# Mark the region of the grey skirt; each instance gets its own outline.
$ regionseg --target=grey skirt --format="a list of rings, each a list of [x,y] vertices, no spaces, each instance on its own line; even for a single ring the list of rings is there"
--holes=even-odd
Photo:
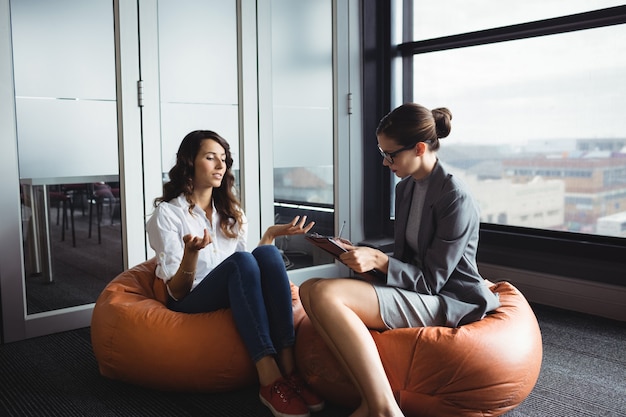
[[[373,285],[377,294],[381,316],[388,329],[433,326],[443,326],[445,323],[444,304],[440,296],[420,294],[412,291],[394,287],[379,285]]]

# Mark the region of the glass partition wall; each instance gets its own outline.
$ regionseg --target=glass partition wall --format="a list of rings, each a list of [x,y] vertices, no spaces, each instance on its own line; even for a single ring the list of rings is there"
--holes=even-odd
[[[3,197],[0,210],[3,220],[0,259],[0,297],[2,312],[2,343],[90,325],[93,304],[109,281],[130,264],[146,258],[143,221],[126,221],[143,218],[142,189],[142,158],[135,145],[142,143],[136,84],[138,78],[137,33],[137,0],[95,0],[88,2],[77,0],[0,0],[0,102],[3,110],[0,124],[1,190]]]
[[[316,221],[316,232],[334,235],[346,219],[343,236],[358,239],[359,210],[347,186],[351,172],[359,173],[359,166],[347,158],[351,143],[360,144],[358,123],[351,125],[347,104],[350,86],[358,88],[358,77],[348,79],[349,63],[357,58],[348,51],[348,18],[357,19],[358,1],[306,0],[296,7],[288,0],[232,1],[71,0],[0,0],[0,101],[4,110],[0,114],[1,213],[0,292],[3,343],[89,325],[94,302],[106,284],[124,269],[153,256],[146,243],[144,223],[174,161],[176,149],[185,134],[194,129],[213,129],[229,140],[233,150],[238,188],[249,222],[249,246],[254,247],[266,227],[299,214]],[[301,237],[275,242],[285,253],[285,262],[296,285],[310,276],[334,276],[347,272],[331,260],[315,254],[312,246]]]
[[[93,303],[108,281],[123,268],[121,237],[118,149],[113,6],[111,1],[103,0],[84,2],[78,0],[48,1],[11,1],[11,12],[17,137],[27,315]]]
[[[316,223],[315,232],[332,235],[335,227],[333,44],[333,4],[332,0],[295,2],[288,0],[259,1],[256,21],[246,20],[250,5],[241,5],[238,16],[237,2],[186,0],[182,2],[158,2],[157,12],[160,131],[163,181],[167,181],[167,173],[175,161],[175,153],[182,138],[192,130],[201,129],[214,130],[230,142],[238,191],[250,222],[258,223],[258,234],[271,224],[288,222],[296,215],[305,215]],[[285,264],[291,270],[326,263],[332,263],[332,259],[317,250],[300,236],[278,238],[276,244],[283,251]],[[267,47],[267,54],[259,52],[258,62],[237,49],[253,25],[258,25],[261,48]],[[260,134],[249,129],[245,119],[250,110],[258,112],[262,127]],[[274,217],[262,212],[266,205],[259,201],[273,195]],[[246,161],[246,169],[241,169],[245,153],[257,147],[257,161]],[[259,86],[259,103],[249,103],[252,89],[257,90],[257,77],[262,80]],[[258,74],[246,79],[246,71],[251,64],[258,65]],[[258,238],[250,227],[249,247],[255,247]],[[205,21],[215,22],[210,31],[205,30]],[[258,171],[261,177],[273,182],[263,181],[256,187]]]
[[[271,45],[273,170],[275,221],[281,223],[289,222],[295,215],[306,215],[309,221],[316,221],[313,232],[325,235],[335,234],[334,127],[333,84],[333,50],[332,1],[294,2],[290,0],[271,0]],[[308,243],[303,236],[280,237],[276,243],[283,252],[287,268],[292,269],[332,262],[333,258]]]
[[[234,160],[233,170],[239,171],[239,108],[237,34],[237,14],[236,1],[210,0],[187,0],[174,2],[158,1],[158,58],[160,97],[162,168],[164,178],[174,164],[178,147],[184,136],[194,130],[214,130],[229,142]],[[209,31],[206,22],[211,22]]]
[[[142,3],[142,16],[149,15],[154,7],[154,52],[146,59],[142,59],[142,72],[147,71],[158,77],[159,128],[162,178],[167,182],[167,173],[175,161],[175,153],[184,135],[195,129],[214,130],[227,139],[231,145],[238,191],[249,222],[249,248],[253,248],[265,229],[272,224],[289,222],[296,215],[306,215],[309,221],[316,221],[314,232],[333,235],[339,222],[336,196],[339,184],[335,180],[339,170],[349,171],[348,158],[339,166],[337,138],[344,134],[348,143],[348,113],[339,114],[337,104],[347,97],[348,85],[337,80],[338,66],[347,69],[347,28],[336,23],[347,19],[348,4],[327,0],[263,0],[256,2],[186,0],[181,2]],[[308,243],[303,236],[279,237],[275,244],[283,251],[285,264],[289,271],[317,265],[329,265],[328,270],[337,273],[332,258]],[[204,28],[207,21],[213,22],[210,31]],[[347,224],[344,236],[348,237],[351,227]],[[156,60],[158,71],[149,69]],[[345,44],[338,41],[341,36],[346,39]]]

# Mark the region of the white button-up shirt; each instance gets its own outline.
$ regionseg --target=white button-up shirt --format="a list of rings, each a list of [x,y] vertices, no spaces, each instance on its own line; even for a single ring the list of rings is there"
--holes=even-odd
[[[176,273],[181,263],[184,251],[183,236],[187,234],[202,237],[206,228],[208,231],[212,242],[199,252],[192,290],[212,270],[234,252],[247,250],[247,220],[244,214],[242,224],[234,226],[234,230],[237,234],[237,238],[230,238],[224,235],[219,226],[220,217],[214,207],[212,213],[212,222],[209,221],[204,211],[196,205],[190,214],[189,209],[189,204],[184,196],[180,196],[168,202],[161,202],[157,207],[146,224],[150,245],[156,253],[157,259],[156,275],[167,283]]]

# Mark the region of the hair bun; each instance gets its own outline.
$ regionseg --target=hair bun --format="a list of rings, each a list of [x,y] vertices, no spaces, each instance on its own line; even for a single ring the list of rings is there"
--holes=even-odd
[[[435,121],[436,133],[439,139],[447,137],[450,133],[451,129],[451,125],[452,115],[449,109],[443,107],[439,108],[436,108],[431,111]]]

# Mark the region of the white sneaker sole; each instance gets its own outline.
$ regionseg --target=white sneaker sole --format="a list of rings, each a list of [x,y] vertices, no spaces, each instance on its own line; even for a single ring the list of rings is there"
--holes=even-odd
[[[259,395],[259,397],[261,401],[265,406],[269,408],[272,413],[275,417],[310,417],[310,413],[300,414],[288,414],[282,413],[276,410],[263,396]]]

